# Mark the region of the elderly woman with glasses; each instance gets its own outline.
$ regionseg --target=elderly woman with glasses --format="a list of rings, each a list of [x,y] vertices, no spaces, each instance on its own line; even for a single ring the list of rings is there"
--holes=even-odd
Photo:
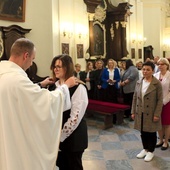
[[[169,61],[165,58],[160,58],[157,63],[158,64],[159,72],[155,73],[154,76],[161,82],[163,90],[163,105],[161,117],[162,127],[162,129],[158,131],[159,137],[159,141],[156,145],[156,147],[161,147],[161,150],[165,150],[169,147],[168,140],[170,136],[170,76],[169,65]]]

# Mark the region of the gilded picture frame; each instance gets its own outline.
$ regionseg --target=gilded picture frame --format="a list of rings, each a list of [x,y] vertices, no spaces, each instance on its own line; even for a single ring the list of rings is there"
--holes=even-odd
[[[131,48],[131,58],[134,59],[135,59],[135,48]]]
[[[68,54],[69,56],[69,43],[63,43],[61,44],[62,48],[62,54]]]
[[[25,20],[25,12],[26,0],[0,0],[0,20],[6,20],[20,22],[24,22]]]
[[[92,22],[94,23],[90,25],[90,46],[89,51],[91,60],[93,58],[105,58],[106,56],[106,32],[105,25],[104,25],[97,21],[94,21],[96,22]]]
[[[138,49],[138,58],[141,59],[142,59],[142,49]]]
[[[83,58],[84,56],[83,44],[77,44],[77,58]]]

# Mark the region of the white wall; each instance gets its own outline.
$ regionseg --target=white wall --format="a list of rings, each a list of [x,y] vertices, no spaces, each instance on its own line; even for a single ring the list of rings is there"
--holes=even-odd
[[[85,68],[86,62],[84,58],[80,59],[77,58],[77,54],[76,47],[77,44],[84,44],[84,56],[86,55],[85,53],[89,46],[88,31],[88,15],[86,11],[86,6],[83,0],[50,0],[46,1],[36,0],[26,0],[26,15],[25,22],[16,22],[6,21],[0,20],[1,26],[8,26],[14,24],[16,24],[24,28],[28,28],[32,29],[30,33],[25,36],[30,39],[35,43],[37,50],[36,58],[35,61],[38,67],[38,75],[43,76],[50,75],[50,71],[49,69],[52,58],[57,55],[61,53],[61,43],[69,43],[70,47],[70,54],[73,59],[74,63],[80,63],[83,71]],[[142,35],[147,38],[145,46],[150,45],[154,47],[153,55],[158,55],[162,56],[162,50],[165,26],[165,5],[164,0],[129,0],[130,4],[134,5],[131,10],[134,13],[130,16],[127,31],[128,51],[130,52],[133,47],[136,49],[136,56],[135,61],[138,60],[138,48],[143,48],[143,46],[136,45],[131,43],[131,34],[135,32]],[[61,27],[63,22],[67,22],[71,23],[72,30],[73,36],[70,38],[63,36],[63,31]],[[80,38],[78,37],[79,32],[86,33],[86,37]],[[166,24],[169,26],[170,24]]]
[[[52,39],[53,35],[52,28],[52,1],[44,1],[43,4],[41,0],[35,0],[37,1],[31,0],[26,0],[26,5],[25,22],[17,22],[5,21],[1,21],[1,26],[7,26],[11,25],[16,24],[24,28],[26,28],[33,29],[29,32],[31,33],[26,34],[26,37],[33,41],[37,49],[35,61],[38,67],[38,74],[41,76],[45,76],[50,74],[49,68],[51,60],[53,56],[53,43]]]
[[[129,55],[130,59],[132,57],[131,50],[133,47],[135,50],[135,58],[133,60],[134,63],[139,60],[143,60],[143,45],[144,47],[143,41],[145,36],[143,30],[143,3],[139,0],[131,0],[128,2],[132,5],[133,5],[131,9],[130,10],[132,13],[128,19],[128,25],[129,27],[128,32],[129,30],[127,37],[129,37],[128,42],[128,43],[127,47],[130,54]],[[142,58],[139,59],[139,54],[138,50],[141,49],[142,51]]]
[[[64,43],[68,43],[69,45],[70,50],[69,53],[73,59],[74,64],[76,63],[80,63],[83,71],[85,68],[86,62],[84,58],[78,59],[77,56],[76,44],[83,44],[84,50],[84,57],[85,57],[87,49],[88,49],[89,45],[88,34],[89,30],[88,21],[88,15],[86,11],[86,6],[83,1],[84,0],[59,0],[59,8],[60,6],[59,15],[59,21],[61,26],[60,29],[60,53],[61,51],[61,44]],[[71,32],[72,37],[68,37],[67,34],[64,38],[63,33],[63,31],[67,32]],[[81,38],[79,38],[79,33],[83,34]]]
[[[143,0],[144,2],[143,1],[144,6],[143,11],[144,29],[144,33],[147,38],[147,43],[145,44],[146,46],[151,45],[153,46],[154,50],[153,49],[153,54],[154,56],[158,55],[158,56],[162,57],[163,51],[162,52],[163,40],[163,31],[165,27],[165,2],[161,0],[154,0],[156,1],[148,0]]]
[[[169,5],[166,0],[129,0],[129,3],[133,5],[131,9],[132,14],[129,19],[129,43],[128,47],[130,52],[130,48],[135,48],[135,56],[136,56],[135,60],[139,59],[138,58],[138,49],[142,49],[143,51],[143,46],[145,46],[152,45],[154,49],[153,54],[154,56],[159,55],[157,56],[163,57],[163,51],[166,51],[166,57],[170,57],[170,32],[169,21],[167,17],[166,19],[167,5]],[[136,38],[138,41],[138,35],[142,35],[144,39],[145,36],[147,40],[146,40],[145,44],[140,44],[136,42],[132,44],[132,34],[136,34]],[[168,44],[169,42],[168,48],[164,49],[164,40],[168,38],[169,40]]]

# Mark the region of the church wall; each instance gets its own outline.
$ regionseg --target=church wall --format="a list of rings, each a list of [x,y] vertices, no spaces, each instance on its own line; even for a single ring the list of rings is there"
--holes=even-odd
[[[7,26],[15,24],[20,26],[26,28],[32,29],[29,34],[26,34],[26,37],[33,41],[37,49],[36,54],[35,62],[38,67],[38,76],[46,76],[52,74],[49,68],[53,57],[61,53],[61,43],[66,42],[70,43],[70,54],[73,58],[74,62],[82,62],[83,68],[85,68],[85,59],[77,59],[75,46],[78,42],[84,44],[84,54],[88,47],[88,39],[78,39],[73,38],[75,34],[73,29],[73,37],[70,39],[65,39],[60,29],[61,21],[70,21],[74,26],[76,21],[76,23],[84,24],[87,29],[88,19],[86,11],[86,7],[83,1],[77,0],[56,0],[46,1],[36,0],[37,1],[31,0],[26,0],[25,22],[19,22],[0,20],[1,26]]]
[[[74,63],[80,63],[83,71],[85,69],[86,61],[85,63],[86,52],[89,46],[88,31],[88,15],[86,11],[86,6],[82,0],[55,0],[47,1],[35,0],[26,0],[26,7],[25,22],[0,21],[0,26],[7,26],[11,25],[16,24],[24,28],[28,28],[32,29],[30,33],[25,36],[30,39],[34,42],[37,49],[36,57],[35,61],[38,67],[38,75],[43,76],[50,75],[50,71],[49,68],[52,58],[57,55],[62,53],[62,43],[68,43],[70,48],[69,53],[73,59]],[[165,23],[165,3],[160,0],[129,0],[128,2],[133,5],[131,10],[133,13],[128,19],[129,23],[127,23],[127,48],[129,52],[129,57],[131,57],[131,49],[135,47],[135,56],[134,61],[138,61],[138,48],[143,50],[143,46],[152,45],[154,49],[153,54],[156,55],[162,56],[164,48],[163,49],[164,40],[169,33],[170,32],[168,28],[170,22],[168,19]],[[133,33],[136,34],[136,40],[140,34],[142,38],[146,37],[147,39],[146,44],[137,44],[132,43]],[[77,58],[77,44],[83,44],[83,50],[84,54],[83,58]],[[63,36],[64,29],[68,32],[67,28],[71,29],[71,37]],[[70,25],[66,27],[62,27],[63,23],[70,23]],[[167,50],[166,55],[169,55],[170,50]]]

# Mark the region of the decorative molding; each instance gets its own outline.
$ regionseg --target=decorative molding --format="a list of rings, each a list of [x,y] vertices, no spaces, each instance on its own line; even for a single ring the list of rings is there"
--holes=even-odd
[[[0,30],[0,59],[2,57],[4,50],[3,41],[2,36],[2,32]]]
[[[90,13],[89,12],[88,17],[89,21],[93,21],[94,19],[94,14]]]
[[[17,39],[23,37],[25,37],[25,34],[30,32],[31,30],[32,29],[27,29],[20,27],[22,26],[16,25],[11,25],[9,26],[0,26],[0,30],[2,34],[1,38],[3,39],[3,45],[4,49],[3,54],[1,58],[1,60],[8,60],[10,55],[10,50],[12,45],[15,41]]]
[[[99,21],[102,22],[105,20],[106,16],[106,10],[99,5],[98,7],[97,5],[97,9],[96,7],[95,12],[94,19]]]
[[[116,27],[117,30],[119,27],[119,21],[115,21]]]
[[[106,0],[103,0],[104,5],[104,9],[106,12],[107,8],[107,5]]]
[[[123,28],[126,28],[127,22],[123,21],[121,22],[120,22]]]
[[[110,29],[110,31],[112,42],[114,38],[114,32],[113,23],[112,23]]]

